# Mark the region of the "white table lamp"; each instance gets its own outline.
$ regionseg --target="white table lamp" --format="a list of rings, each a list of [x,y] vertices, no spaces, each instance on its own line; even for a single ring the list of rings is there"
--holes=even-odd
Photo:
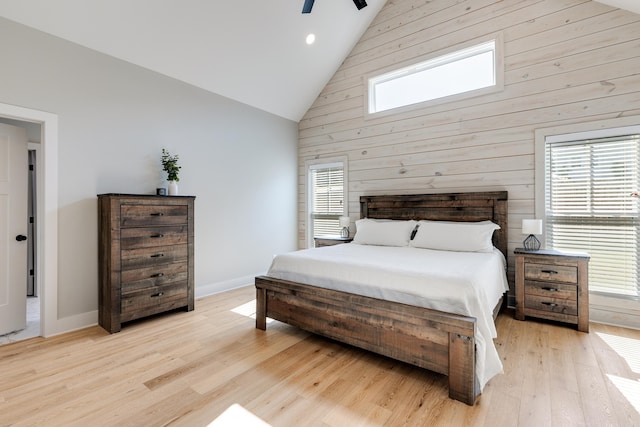
[[[542,220],[536,219],[522,219],[522,234],[528,234],[528,236],[523,243],[525,250],[539,250],[541,246],[541,243],[535,235],[542,235]]]
[[[341,229],[341,237],[345,238],[349,237],[349,235],[350,217],[346,216],[343,216],[339,217],[339,225]]]

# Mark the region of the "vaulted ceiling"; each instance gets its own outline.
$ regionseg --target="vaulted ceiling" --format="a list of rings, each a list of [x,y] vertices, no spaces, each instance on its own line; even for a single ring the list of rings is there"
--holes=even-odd
[[[305,0],[176,0],[0,0],[0,16],[95,50],[101,52],[294,121],[299,121],[383,6],[386,0],[367,0],[368,6],[359,11],[352,0],[316,0],[311,14],[300,13]],[[640,13],[640,0],[601,0],[602,3]],[[316,42],[309,45],[304,41],[310,32],[316,35]]]

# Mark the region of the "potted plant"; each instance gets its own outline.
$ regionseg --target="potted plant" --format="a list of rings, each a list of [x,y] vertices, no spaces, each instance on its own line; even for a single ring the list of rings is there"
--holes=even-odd
[[[168,189],[168,195],[178,195],[178,188],[177,183],[179,180],[178,173],[181,168],[178,164],[179,156],[177,155],[171,155],[167,150],[163,148],[161,162],[164,170],[167,174],[167,181],[169,182]]]

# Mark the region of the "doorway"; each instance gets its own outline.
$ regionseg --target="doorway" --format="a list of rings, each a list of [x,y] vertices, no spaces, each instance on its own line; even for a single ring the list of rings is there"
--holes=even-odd
[[[40,336],[47,337],[82,327],[88,321],[83,317],[58,319],[58,217],[58,116],[53,113],[8,104],[0,103],[0,118],[20,121],[26,123],[35,123],[40,125],[41,142],[37,165],[37,208],[39,223],[36,231],[37,237],[38,264],[36,272],[39,285],[40,305]]]
[[[25,147],[27,151],[28,168],[24,170],[27,186],[27,194],[25,198],[27,215],[23,220],[26,226],[27,254],[25,262],[26,268],[23,272],[24,282],[24,293],[26,297],[26,307],[22,314],[26,313],[25,328],[0,336],[0,344],[4,344],[34,337],[41,336],[41,305],[38,276],[38,234],[37,230],[38,224],[37,206],[38,200],[37,187],[37,173],[38,167],[37,160],[40,149],[42,126],[41,124],[0,117],[0,123],[24,129],[27,136],[28,143]]]

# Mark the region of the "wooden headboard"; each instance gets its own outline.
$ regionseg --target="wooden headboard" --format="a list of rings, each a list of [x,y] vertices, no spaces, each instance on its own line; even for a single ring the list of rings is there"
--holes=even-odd
[[[360,218],[389,219],[442,220],[468,222],[490,220],[499,225],[501,229],[495,231],[493,237],[494,246],[500,250],[506,257],[508,241],[507,236],[508,227],[507,218],[507,209],[508,191],[498,191],[494,192],[445,193],[435,194],[399,195],[360,196]]]

